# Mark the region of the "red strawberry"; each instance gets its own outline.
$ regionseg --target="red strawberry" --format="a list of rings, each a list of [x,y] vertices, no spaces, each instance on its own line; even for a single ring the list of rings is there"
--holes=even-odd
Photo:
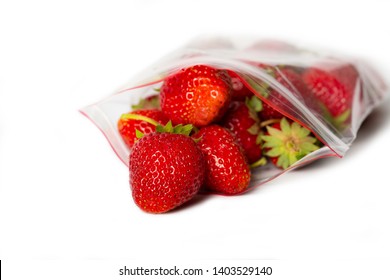
[[[352,93],[354,92],[359,78],[359,74],[356,68],[351,64],[345,64],[330,71],[332,75],[342,83],[345,87],[347,91]]]
[[[163,132],[163,133],[156,132],[148,134],[135,143],[129,159],[130,181],[133,199],[137,205],[143,210],[150,213],[163,213],[173,209],[189,200],[195,196],[204,182],[205,166],[205,162],[201,151],[193,139],[188,136],[189,132],[188,129],[186,135]],[[186,126],[183,127],[186,131]]]
[[[280,119],[284,116],[282,114],[273,108],[269,105],[267,103],[263,102],[262,105],[262,109],[259,113],[259,117],[263,120],[276,119]]]
[[[331,72],[345,87],[347,91],[351,93],[351,95],[358,94],[360,102],[362,103],[364,98],[363,94],[364,92],[362,88],[363,87],[362,82],[360,78],[359,73],[356,67],[351,64],[345,64],[331,71]],[[348,119],[348,115],[345,120],[340,120],[344,122]],[[359,87],[359,83],[361,83],[360,88]],[[354,101],[351,101],[351,105],[352,103]]]
[[[259,118],[258,120],[257,114],[250,106],[249,102],[246,103],[238,101],[233,101],[230,105],[228,110],[224,117],[221,124],[226,128],[230,130],[234,136],[238,144],[242,147],[245,154],[247,158],[249,163],[253,163],[259,160],[262,156],[261,139],[259,135],[260,133]]]
[[[198,126],[205,126],[217,120],[223,115],[226,110],[231,97],[231,89],[230,78],[224,70],[220,70],[207,66],[201,65],[197,65],[182,70],[175,74],[166,78],[161,88],[161,107],[163,112],[171,119],[174,124],[183,123],[189,123]]]
[[[326,118],[337,127],[344,123],[349,118],[352,105],[353,92],[351,90],[353,87],[342,82],[340,79],[330,72],[318,69],[319,68],[309,68],[303,73],[303,78],[307,86],[311,91],[312,96],[322,104],[323,108],[323,113]]]
[[[286,169],[299,160],[310,153],[318,149],[317,140],[315,137],[311,136],[311,132],[296,122],[289,121],[285,118],[282,118],[280,122],[275,123],[271,126],[267,126],[267,130],[266,134],[262,136],[263,146],[266,150],[265,155],[267,155],[276,166]]]
[[[207,189],[226,194],[236,194],[244,191],[249,185],[251,173],[245,157],[241,150],[240,146],[236,143],[232,134],[227,130],[217,125],[211,125],[200,129],[200,131],[193,136],[194,139],[198,139],[198,145],[203,153],[206,163],[206,172],[205,185]]]
[[[150,110],[144,109],[146,110],[138,110],[131,112],[127,114],[122,114],[117,124],[119,132],[126,145],[131,149],[135,142],[138,140],[136,134],[136,130],[139,130],[142,134],[147,134],[155,131],[157,124],[165,125],[170,120],[161,111],[154,109]],[[154,120],[154,125],[150,121],[151,118],[153,123]]]
[[[230,78],[231,76],[232,94],[232,99],[238,101],[245,101],[246,98],[249,98],[254,95],[253,94],[243,83],[239,77],[236,73],[232,71],[228,71]]]

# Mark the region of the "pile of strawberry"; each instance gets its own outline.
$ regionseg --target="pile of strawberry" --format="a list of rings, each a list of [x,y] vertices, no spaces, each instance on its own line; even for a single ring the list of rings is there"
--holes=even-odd
[[[308,154],[320,148],[322,144],[308,129],[279,112],[281,104],[272,104],[261,100],[248,89],[242,79],[234,72],[203,65],[196,65],[181,70],[165,79],[158,94],[143,100],[130,112],[122,115],[118,122],[118,129],[125,143],[131,150],[129,161],[130,181],[134,201],[142,210],[152,213],[162,213],[171,210],[193,198],[200,190],[231,195],[242,193],[248,188],[251,177],[251,168],[260,168],[268,162],[284,170]],[[271,75],[282,85],[293,92],[297,92],[315,106],[334,123],[346,122],[349,118],[352,100],[353,87],[349,86],[358,75],[346,69],[342,75],[316,68],[299,69],[287,66],[272,67],[262,64],[258,66]],[[270,95],[279,95],[274,89],[265,84],[256,89],[265,99]]]

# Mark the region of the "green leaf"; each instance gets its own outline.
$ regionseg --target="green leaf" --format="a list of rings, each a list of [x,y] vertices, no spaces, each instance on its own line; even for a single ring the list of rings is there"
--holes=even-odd
[[[267,130],[270,135],[281,139],[286,137],[285,136],[284,134],[281,130],[271,127],[271,126],[267,126]]]
[[[291,125],[291,129],[294,135],[294,136],[298,137],[299,134],[301,129],[304,129],[299,123],[295,122],[294,121]]]
[[[261,158],[257,161],[251,164],[250,167],[251,168],[253,168],[266,165],[267,163],[267,161],[265,157],[263,157]]]
[[[307,154],[320,148],[318,146],[308,142],[305,142],[300,145],[300,149],[306,154]]]
[[[283,144],[283,143],[282,139],[271,136],[270,136],[264,135],[266,136],[262,136],[262,138],[265,142],[264,144],[263,142],[263,147],[268,148],[282,146]]]
[[[194,128],[193,125],[189,124],[188,124],[182,127],[182,134],[189,136],[193,129]]]
[[[157,125],[156,128],[156,132],[162,133],[166,132],[164,126],[160,125]]]
[[[262,135],[261,138],[263,141],[269,142],[273,140],[275,138],[273,136],[267,135]]]
[[[270,150],[266,152],[266,156],[267,155],[271,157],[276,157],[282,155],[283,155],[283,151],[281,147],[275,147]]]
[[[304,141],[307,142],[314,144],[315,143],[322,143],[316,138],[311,136],[307,136]]]
[[[263,107],[263,103],[262,102],[257,96],[253,95],[250,99],[248,98],[247,97],[246,102],[247,106],[256,112],[258,112],[262,111]]]
[[[306,137],[311,133],[310,130],[307,129],[299,125],[299,126],[298,128],[295,124],[293,130],[293,135],[299,138],[304,138]]]
[[[257,123],[255,123],[248,129],[247,130],[251,135],[255,135],[259,134],[260,130],[260,129]]]
[[[179,124],[173,127],[172,122],[170,121],[164,126],[159,125],[156,127],[156,131],[162,133],[167,133],[182,134],[188,136],[190,135],[194,128],[194,126],[190,124],[185,125]]]
[[[143,109],[156,109],[160,108],[160,99],[159,95],[155,95],[153,96],[152,96],[145,98],[139,100],[138,104],[133,105],[130,107],[134,110]],[[155,89],[154,89],[155,91],[157,90]]]
[[[136,132],[136,137],[139,139],[143,137],[144,135],[144,133],[143,133],[137,129],[136,128],[135,134]]]
[[[259,82],[255,81],[252,79],[248,78],[246,80],[251,87],[258,93],[265,97],[266,98],[268,98],[269,94],[269,89],[268,91],[269,85],[264,82]]]
[[[164,129],[165,127],[165,132],[169,133],[173,133],[173,126],[171,121],[170,121],[165,125]]]
[[[296,162],[297,160],[296,154],[294,153],[289,153],[288,157],[289,163],[288,161],[288,166],[290,166]]]
[[[333,116],[328,109],[323,103],[319,103],[324,119],[328,121],[331,124],[338,130],[341,131],[345,130],[348,126],[347,120],[349,119],[351,112],[351,110],[349,109],[345,111],[340,115],[336,117]]]
[[[289,164],[289,161],[287,156],[284,152],[283,154],[281,154],[277,162],[277,165],[283,168],[284,169],[288,168]]]
[[[306,156],[308,154],[304,153],[299,153],[297,156],[297,160],[299,160]]]
[[[262,143],[262,138],[263,134],[261,130],[260,132],[257,136],[256,140],[256,144],[258,145]]]
[[[197,138],[192,138],[195,142],[196,143],[197,143],[203,138],[201,137]]]
[[[173,133],[177,134],[181,132],[183,127],[183,125],[181,124],[178,125],[173,128]]]
[[[334,119],[334,122],[338,125],[340,125],[347,121],[348,117],[349,118],[351,111],[352,110],[347,110],[340,115]]]
[[[138,104],[136,104],[131,106],[132,110],[135,110],[144,108],[145,103],[145,99],[141,99]]]
[[[284,134],[289,135],[291,132],[291,128],[289,123],[286,118],[283,117],[281,120],[280,124],[281,130]],[[293,124],[294,126],[294,123]]]

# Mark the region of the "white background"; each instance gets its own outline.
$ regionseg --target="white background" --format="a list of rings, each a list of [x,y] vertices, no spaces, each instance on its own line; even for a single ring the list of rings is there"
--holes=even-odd
[[[338,266],[334,279],[342,273],[360,278],[369,273],[364,265],[367,261],[377,270],[390,261],[390,207],[389,160],[390,119],[389,102],[385,102],[364,124],[355,143],[343,159],[324,159],[300,170],[291,172],[245,195],[234,197],[213,196],[199,197],[188,206],[164,215],[151,215],[141,212],[132,201],[128,183],[128,170],[116,156],[99,130],[77,110],[105,97],[151,63],[200,34],[233,34],[282,39],[331,49],[366,58],[377,64],[388,78],[390,71],[390,1],[245,1],[159,1],[155,0],[131,1],[8,1],[0,0],[0,258],[8,260],[128,260],[127,265],[136,260],[158,265],[160,260],[318,260],[317,265],[327,260],[348,262],[348,266]],[[358,273],[358,268],[367,274]],[[35,280],[38,275],[29,275]]]

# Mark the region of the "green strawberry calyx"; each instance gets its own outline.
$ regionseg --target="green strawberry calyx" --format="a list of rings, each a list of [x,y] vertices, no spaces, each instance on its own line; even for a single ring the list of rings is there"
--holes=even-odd
[[[262,101],[256,96],[254,95],[249,98],[248,97],[245,99],[245,103],[247,107],[251,110],[252,110],[257,113],[258,112],[262,111],[263,107]]]
[[[191,124],[184,125],[180,124],[173,126],[171,121],[169,121],[165,126],[159,125],[156,126],[156,132],[162,133],[166,133],[181,134],[188,136],[190,135],[194,128],[195,127]]]
[[[148,98],[140,99],[139,103],[131,106],[132,110],[145,109],[159,109],[160,107],[160,99],[158,95],[154,96],[152,96]],[[155,90],[156,92],[156,89]]]
[[[337,130],[342,131],[348,128],[349,126],[348,121],[351,115],[351,110],[349,109],[346,110],[342,113],[337,116],[333,116],[327,107],[322,103],[320,103],[320,107],[322,110],[323,115],[325,120],[327,121],[337,129]]]
[[[257,93],[261,94],[264,98],[268,98],[269,96],[269,94],[270,88],[268,84],[262,81],[256,81],[248,78],[246,81],[247,81],[251,88],[257,92]]]
[[[320,148],[316,143],[318,140],[314,137],[310,136],[310,130],[306,129],[296,122],[289,123],[289,122],[286,118],[282,118],[280,122],[280,129],[271,126],[267,126],[268,135],[263,135],[262,140],[264,141],[263,146],[264,148],[268,149],[265,155],[272,158],[277,158],[277,166],[286,169],[299,160],[310,153]]]

